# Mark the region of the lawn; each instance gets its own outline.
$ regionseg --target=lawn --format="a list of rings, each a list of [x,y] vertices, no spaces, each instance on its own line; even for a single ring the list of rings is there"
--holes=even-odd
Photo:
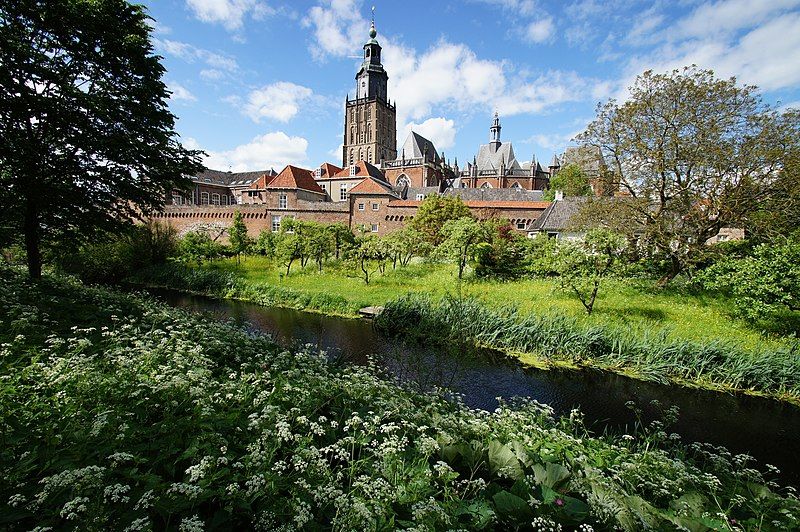
[[[328,295],[346,300],[351,311],[367,306],[380,305],[411,292],[440,296],[459,292],[478,298],[491,307],[513,305],[525,313],[562,313],[579,318],[586,325],[606,325],[650,332],[663,331],[669,338],[698,340],[721,339],[734,341],[745,347],[764,347],[765,343],[778,345],[784,341],[775,338],[767,339],[758,331],[729,315],[729,302],[719,295],[691,293],[677,288],[655,289],[651,280],[609,281],[602,286],[593,315],[587,316],[580,302],[570,294],[560,290],[556,280],[534,279],[513,282],[466,280],[459,286],[454,265],[446,264],[413,263],[407,267],[375,275],[368,285],[348,271],[329,266],[320,274],[312,264],[302,270],[296,266],[287,277],[283,268],[262,257],[243,257],[239,265],[235,259],[220,260],[204,265],[206,269],[232,272],[252,283],[265,283],[312,295]]]

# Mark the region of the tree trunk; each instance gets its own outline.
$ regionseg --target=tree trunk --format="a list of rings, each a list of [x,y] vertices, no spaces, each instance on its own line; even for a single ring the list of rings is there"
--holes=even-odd
[[[671,264],[670,269],[665,275],[660,278],[656,284],[657,287],[662,288],[664,287],[678,275],[681,271],[681,265],[679,259],[675,256],[671,256]]]
[[[24,231],[29,278],[36,280],[41,279],[42,271],[42,263],[40,245],[40,232],[38,207],[32,199],[28,198],[26,202],[26,206],[24,222]]]

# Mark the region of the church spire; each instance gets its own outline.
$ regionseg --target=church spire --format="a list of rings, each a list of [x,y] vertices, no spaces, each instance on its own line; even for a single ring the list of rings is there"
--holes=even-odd
[[[496,109],[490,130],[490,145],[493,149],[495,152],[499,147],[501,143],[500,138],[501,128],[499,116]]]

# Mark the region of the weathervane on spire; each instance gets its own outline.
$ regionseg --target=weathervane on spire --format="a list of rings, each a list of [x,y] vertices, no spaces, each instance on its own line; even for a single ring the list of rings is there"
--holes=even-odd
[[[372,12],[372,16],[371,25],[369,33],[370,37],[373,39],[376,37],[377,33],[374,22],[375,6],[372,6],[371,10]]]

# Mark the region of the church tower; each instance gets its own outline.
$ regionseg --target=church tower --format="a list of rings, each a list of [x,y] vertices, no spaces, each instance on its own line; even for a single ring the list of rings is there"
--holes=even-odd
[[[383,161],[395,160],[397,156],[396,127],[396,109],[388,102],[387,91],[388,76],[381,63],[381,47],[375,38],[377,34],[373,19],[369,34],[370,38],[363,46],[364,54],[362,63],[356,75],[356,88],[355,99],[346,98],[346,106],[343,145],[343,167],[348,167],[360,159],[378,165]]]

